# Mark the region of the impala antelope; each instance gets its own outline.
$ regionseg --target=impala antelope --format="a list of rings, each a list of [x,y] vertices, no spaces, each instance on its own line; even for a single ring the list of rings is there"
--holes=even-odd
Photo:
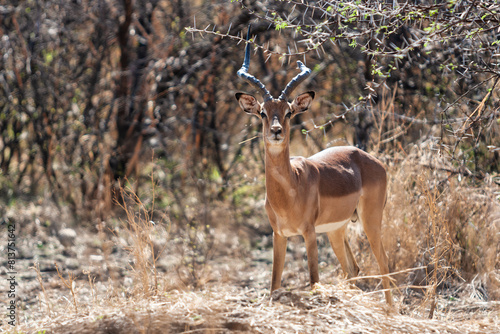
[[[241,92],[234,94],[241,108],[247,113],[259,117],[263,125],[263,137],[265,145],[265,174],[266,194],[265,207],[273,232],[273,262],[271,292],[280,288],[288,236],[303,235],[306,247],[311,288],[319,282],[317,238],[317,233],[326,233],[344,272],[350,277],[358,276],[359,268],[346,238],[346,228],[349,222],[357,220],[361,221],[382,276],[389,274],[388,259],[381,240],[381,226],[386,197],[387,178],[385,168],[379,160],[355,147],[331,147],[308,158],[300,157],[290,157],[290,120],[297,115],[309,109],[315,96],[314,92],[310,91],[300,94],[289,104],[288,97],[292,92],[311,72],[301,61],[297,62],[301,72],[288,83],[277,99],[273,98],[264,85],[256,78],[248,73],[250,61],[250,43],[247,42],[243,64],[237,75],[260,90],[263,96],[263,103],[259,103],[254,96]],[[392,304],[389,279],[386,275],[382,280],[387,304]]]

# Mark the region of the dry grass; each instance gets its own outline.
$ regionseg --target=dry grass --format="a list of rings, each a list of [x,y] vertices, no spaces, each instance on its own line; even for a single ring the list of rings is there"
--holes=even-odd
[[[164,213],[162,222],[155,223],[155,206],[154,199],[155,183],[152,175],[151,177],[152,189],[151,202],[148,206],[140,199],[136,192],[129,187],[121,189],[117,203],[123,210],[127,219],[122,222],[122,228],[128,240],[124,247],[132,258],[132,262],[130,268],[134,278],[135,295],[141,294],[145,296],[157,295],[158,281],[157,261],[166,247],[170,227],[168,218]],[[158,243],[158,236],[164,237],[162,241]]]
[[[217,333],[237,331],[259,333],[309,333],[318,332],[377,333],[496,333],[500,322],[498,315],[500,308],[499,302],[481,302],[468,301],[468,309],[474,308],[474,314],[472,318],[465,309],[461,312],[436,312],[437,320],[428,320],[424,314],[416,312],[409,314],[400,314],[390,309],[378,298],[371,294],[367,294],[343,281],[338,286],[320,285],[313,291],[292,291],[281,289],[273,293],[272,301],[264,290],[237,287],[223,284],[210,285],[198,292],[174,290],[156,297],[140,299],[133,297],[115,301],[112,306],[104,304],[94,306],[84,313],[76,314],[60,313],[56,316],[31,323],[28,328],[19,325],[18,331],[35,333],[40,330],[49,333]]]
[[[342,332],[357,333],[497,333],[500,325],[500,272],[498,268],[500,249],[500,210],[495,185],[486,181],[476,187],[446,172],[450,167],[424,143],[397,160],[387,160],[390,177],[389,196],[384,219],[384,242],[396,280],[394,309],[388,309],[380,293],[378,270],[363,234],[350,233],[350,241],[363,274],[368,277],[348,281],[337,278],[338,263],[322,266],[321,284],[312,292],[307,288],[296,288],[307,281],[306,265],[301,263],[303,242],[291,241],[284,286],[269,298],[270,262],[271,247],[262,240],[258,257],[248,243],[241,243],[238,253],[247,255],[244,260],[221,248],[228,247],[223,240],[234,242],[234,229],[220,224],[215,234],[220,249],[204,268],[209,271],[206,282],[198,289],[186,287],[175,269],[183,262],[171,231],[162,224],[154,223],[154,203],[144,203],[131,191],[123,199],[126,218],[119,229],[107,235],[114,238],[115,250],[107,255],[106,266],[117,260],[121,271],[84,269],[74,275],[61,263],[57,274],[37,271],[31,280],[21,282],[19,295],[36,301],[19,309],[17,326],[11,333],[219,333],[227,332],[284,333]],[[324,261],[328,246],[321,246],[320,258]],[[259,235],[249,233],[239,238],[266,238]],[[165,259],[169,260],[167,266],[159,262]],[[301,256],[293,259],[294,251]],[[159,238],[167,241],[159,245]]]
[[[416,147],[400,162],[389,166],[390,182],[388,204],[385,212],[384,243],[390,256],[394,270],[399,270],[411,267],[428,266],[428,271],[423,277],[418,273],[411,277],[413,284],[427,284],[432,278],[437,285],[449,276],[453,279],[470,281],[477,275],[482,276],[486,284],[491,286],[492,298],[498,298],[498,286],[493,277],[499,275],[498,267],[500,250],[500,204],[497,199],[499,187],[490,180],[485,180],[473,185],[448,171],[454,170],[438,152],[432,150],[429,142]]]

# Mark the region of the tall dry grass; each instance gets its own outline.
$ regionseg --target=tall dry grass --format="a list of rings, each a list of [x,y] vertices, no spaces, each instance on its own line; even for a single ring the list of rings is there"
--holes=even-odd
[[[416,270],[412,274],[399,277],[398,283],[402,285],[421,286],[430,304],[429,317],[434,313],[436,293],[455,282],[471,281],[474,277],[490,294],[483,299],[498,299],[500,273],[498,268],[500,249],[500,205],[496,196],[494,184],[486,179],[480,182],[463,178],[459,174],[451,172],[453,168],[433,147],[431,142],[425,142],[413,147],[406,156],[387,161],[390,178],[387,204],[384,221],[384,243],[394,271],[425,266],[426,270]]]
[[[143,202],[137,193],[130,186],[122,187],[116,199],[116,203],[123,209],[126,219],[121,222],[122,234],[126,239],[126,243],[122,245],[131,257],[130,269],[133,274],[134,280],[134,289],[133,294],[140,294],[146,297],[157,295],[159,286],[159,275],[157,267],[157,261],[167,246],[170,228],[170,220],[168,216],[165,212],[158,214],[155,207],[155,183],[153,175],[151,173],[151,196],[147,196],[147,203]]]

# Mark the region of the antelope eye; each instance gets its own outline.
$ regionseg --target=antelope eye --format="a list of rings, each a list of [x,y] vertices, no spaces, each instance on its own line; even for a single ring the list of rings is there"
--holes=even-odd
[[[261,118],[264,118],[268,116],[263,112],[260,113]]]
[[[285,116],[286,118],[290,118],[292,114],[292,112],[288,112]]]

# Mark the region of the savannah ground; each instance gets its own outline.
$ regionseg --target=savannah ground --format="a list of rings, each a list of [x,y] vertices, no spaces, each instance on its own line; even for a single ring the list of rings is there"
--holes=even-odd
[[[314,332],[381,333],[497,333],[500,324],[499,281],[498,269],[500,206],[494,192],[498,185],[466,186],[455,177],[450,179],[445,172],[422,170],[426,164],[440,162],[438,157],[425,156],[425,150],[416,149],[396,165],[386,160],[390,177],[389,196],[384,218],[384,241],[394,274],[394,309],[385,305],[379,278],[369,278],[347,281],[325,237],[319,237],[321,285],[312,290],[307,286],[308,274],[303,241],[301,237],[292,238],[288,246],[283,288],[269,295],[272,254],[271,232],[263,210],[262,175],[249,182],[256,195],[239,198],[237,205],[222,202],[200,203],[194,197],[184,211],[185,216],[196,216],[202,210],[209,225],[174,226],[167,210],[154,209],[152,202],[143,201],[132,192],[124,190],[121,205],[114,218],[101,228],[71,226],[72,216],[63,208],[58,208],[48,199],[31,202],[17,201],[6,208],[4,219],[15,226],[17,249],[15,264],[17,285],[15,289],[17,301],[16,326],[12,327],[3,319],[2,331],[12,333],[157,333],[203,332],[310,333]],[[361,269],[360,277],[378,275],[378,269],[360,225],[354,222],[349,229],[349,239]],[[464,256],[459,243],[453,236],[465,234],[472,252]],[[463,266],[478,268],[474,276],[464,276]],[[437,184],[428,179],[446,179],[441,190],[432,190]],[[154,192],[147,185],[146,194],[162,192],[155,186]],[[2,243],[6,244],[6,228],[2,227]],[[2,280],[2,291],[8,291],[8,281]],[[7,261],[4,255],[2,271],[6,275]],[[243,215],[242,222],[235,224],[235,215]],[[466,226],[461,225],[464,216],[469,220]]]
[[[290,1],[110,0],[88,1],[26,1],[0,5],[0,256],[0,333],[215,333],[224,332],[277,333],[499,333],[500,320],[500,93],[499,54],[500,4],[496,1],[401,1],[382,4],[378,1],[318,1],[301,4]],[[271,295],[272,234],[264,209],[264,167],[259,123],[239,109],[233,93],[252,89],[235,76],[243,58],[243,34],[251,22],[254,33],[251,72],[267,84],[274,95],[296,74],[295,60],[303,60],[314,72],[295,92],[314,90],[317,96],[309,112],[294,118],[291,128],[291,155],[309,156],[332,145],[356,145],[383,161],[389,176],[388,195],[383,222],[383,241],[393,274],[394,308],[386,307],[376,264],[360,224],[349,224],[348,239],[361,270],[359,278],[347,281],[325,236],[318,237],[321,284],[311,291],[303,238],[289,239],[282,288]]]

